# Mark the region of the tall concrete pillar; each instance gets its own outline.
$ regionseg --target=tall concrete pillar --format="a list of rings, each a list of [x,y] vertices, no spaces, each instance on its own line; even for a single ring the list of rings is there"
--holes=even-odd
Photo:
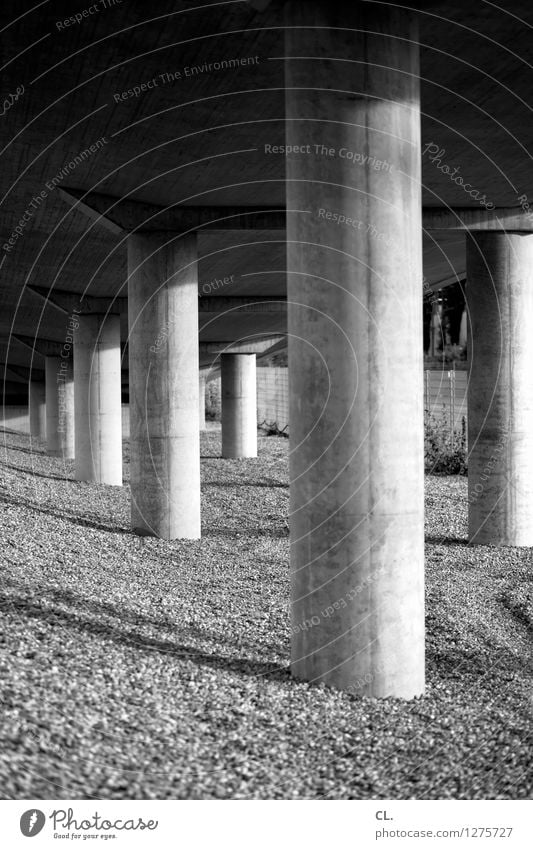
[[[467,297],[471,331],[469,356],[470,370],[468,393],[468,465],[469,539],[471,543],[533,547],[533,233],[478,232],[467,235]]]
[[[78,327],[74,330],[75,448],[75,479],[95,482],[122,486],[121,372],[120,316],[110,315],[78,315]]]
[[[179,236],[153,233],[129,236],[128,243],[129,288],[128,304],[129,324],[130,425],[132,525],[137,532],[169,539],[182,538],[198,539],[201,533],[200,498],[198,309],[196,235]]]
[[[445,343],[443,325],[443,305],[441,300],[435,300],[432,304],[432,310],[430,330],[430,349],[429,354],[433,357],[438,357],[443,352]]]
[[[468,317],[466,305],[462,313],[460,325],[459,338],[459,346],[468,352]]]
[[[206,401],[205,397],[206,387],[206,380],[205,373],[203,374],[201,373],[199,377],[199,426],[200,430],[206,430]]]
[[[257,457],[257,403],[256,380],[256,354],[221,354],[221,410],[222,456],[227,458]]]
[[[45,383],[38,381],[30,380],[29,385],[29,415],[30,435],[41,440],[46,440],[46,400]]]
[[[422,261],[421,236],[419,74],[417,26],[412,14],[390,5],[312,0],[306,3],[288,2],[286,24],[286,144],[292,146],[287,157],[287,209],[306,211],[287,215],[290,462],[291,496],[292,672],[298,679],[326,684],[357,694],[411,698],[424,689]]]
[[[46,356],[45,361],[46,426],[46,433],[47,451],[52,456],[57,456],[66,459],[73,459],[75,454],[74,435],[74,391],[72,359],[55,356]]]

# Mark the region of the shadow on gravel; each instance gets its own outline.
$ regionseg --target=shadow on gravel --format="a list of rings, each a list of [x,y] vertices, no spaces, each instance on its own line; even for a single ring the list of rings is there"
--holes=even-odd
[[[33,597],[0,595],[0,608],[4,609],[10,608],[28,618],[46,622],[53,626],[64,626],[81,634],[86,634],[140,651],[154,652],[191,661],[199,665],[253,677],[260,677],[279,682],[288,681],[290,677],[289,667],[281,667],[275,664],[238,657],[225,656],[206,652],[184,644],[166,639],[160,639],[111,625],[105,622],[87,618],[87,608],[97,615],[111,613],[127,623],[155,625],[159,627],[163,624],[135,614],[133,618],[110,605],[98,603],[76,598],[72,593],[52,592],[53,600],[60,603],[75,603],[75,609],[67,610],[56,607],[52,608],[37,603]]]
[[[202,483],[203,487],[215,486],[219,487],[234,488],[244,486],[266,488],[289,488],[289,484],[277,481],[263,482],[248,482],[240,480],[236,480],[234,481],[206,481]]]
[[[100,599],[96,600],[63,588],[27,584],[13,579],[10,575],[6,575],[2,582],[5,595],[0,595],[0,607],[9,605],[13,597],[15,608],[20,601],[32,602],[31,607],[49,611],[48,604],[67,605],[71,608],[70,613],[86,618],[88,613],[100,618],[107,616],[117,619],[125,626],[130,625],[138,627],[144,626],[154,629],[174,630],[182,638],[205,640],[219,637],[219,633],[211,634],[202,627],[191,624],[178,630],[176,620],[171,613],[154,616]],[[267,645],[269,650],[283,654],[289,650],[288,635],[285,643],[279,642]],[[244,645],[241,639],[236,635],[234,644]],[[162,596],[160,599],[154,598],[154,603],[159,604],[164,601]],[[8,587],[14,594],[19,593],[16,597],[7,594]],[[251,644],[248,648],[253,651],[255,645]],[[230,643],[226,633],[226,643]],[[41,603],[37,604],[36,597]]]
[[[528,604],[525,599],[513,597],[513,591],[509,592],[508,590],[500,594],[496,599],[521,627],[525,628],[529,635],[533,635],[533,621],[530,608],[531,602]],[[514,587],[513,590],[516,592],[518,588]]]
[[[43,514],[52,516],[57,519],[62,519],[70,523],[78,526],[101,530],[113,533],[133,535],[132,529],[121,527],[117,525],[108,525],[91,519],[87,519],[65,511],[42,506],[31,501],[21,498],[8,497],[5,493],[0,493],[0,502],[34,511]]]
[[[42,473],[29,468],[20,467],[15,465],[9,464],[2,464],[2,467],[11,470],[23,473],[42,478],[61,481],[72,481],[75,479],[72,477],[59,475],[49,474]]]
[[[32,455],[43,455],[48,456],[46,450],[47,449],[43,449],[35,448],[31,449],[15,445],[11,445],[0,441],[0,450],[9,450],[16,451],[27,454]],[[1,436],[1,430],[0,433]]]
[[[468,546],[468,538],[458,537],[434,536],[425,536],[425,543],[429,544],[450,546],[455,545]]]
[[[275,538],[287,538],[289,535],[289,527],[274,528],[268,527],[261,528],[253,527],[245,527],[244,525],[234,529],[217,527],[216,528],[202,527],[202,538],[217,537],[235,539],[242,541],[251,538],[262,538],[266,537]]]
[[[455,648],[445,651],[436,651],[429,647],[426,655],[428,672],[439,679],[453,679],[463,682],[467,679],[477,679],[476,683],[481,684],[491,691],[494,687],[494,680],[497,675],[499,679],[498,687],[501,683],[501,679],[512,679],[515,674],[523,676],[528,666],[528,661],[522,655],[514,653],[500,646],[493,648],[488,643],[486,648],[478,650]]]

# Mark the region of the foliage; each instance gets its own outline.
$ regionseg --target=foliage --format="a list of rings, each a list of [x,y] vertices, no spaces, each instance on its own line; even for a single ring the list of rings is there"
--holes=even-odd
[[[452,430],[447,415],[437,416],[426,411],[424,432],[425,440],[425,469],[427,473],[438,475],[467,474],[467,444],[466,423],[465,416],[462,417],[461,426]]]
[[[264,435],[268,436],[272,436],[287,437],[289,436],[287,424],[284,428],[280,429],[277,422],[268,422],[264,421],[257,426],[264,431]]]

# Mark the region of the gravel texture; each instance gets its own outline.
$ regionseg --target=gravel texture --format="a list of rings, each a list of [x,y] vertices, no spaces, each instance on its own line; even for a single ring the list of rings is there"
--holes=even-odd
[[[1,798],[239,798],[525,798],[531,795],[531,639],[533,627],[532,550],[466,546],[466,479],[427,478],[427,695],[411,702],[371,700],[292,681],[289,677],[287,439],[260,437],[258,460],[221,461],[219,432],[202,434],[203,540],[170,543],[129,533],[129,490],[73,482],[72,469],[49,457],[25,436],[4,432],[0,452],[2,612],[0,646],[3,721],[0,748]]]

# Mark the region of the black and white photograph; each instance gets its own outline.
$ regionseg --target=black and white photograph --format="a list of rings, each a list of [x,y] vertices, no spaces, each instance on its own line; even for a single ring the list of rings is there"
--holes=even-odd
[[[528,0],[406,0],[3,0],[0,9],[0,580],[0,804],[5,848],[106,841],[126,847],[382,847],[531,846],[533,782],[533,4]]]

